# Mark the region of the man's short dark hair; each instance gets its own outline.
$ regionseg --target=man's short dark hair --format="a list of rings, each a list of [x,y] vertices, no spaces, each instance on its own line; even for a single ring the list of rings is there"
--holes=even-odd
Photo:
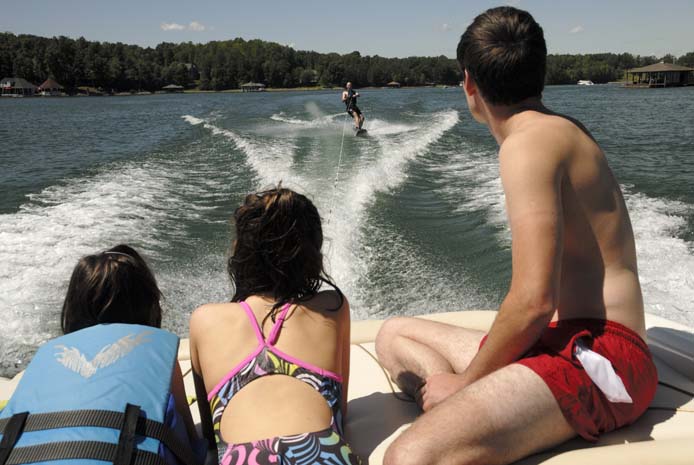
[[[497,7],[486,11],[477,17],[461,37],[457,50],[457,58],[462,70],[466,70],[476,83],[484,99],[491,104],[511,105],[530,97],[540,96],[544,87],[547,51],[542,28],[528,12],[511,7]]]

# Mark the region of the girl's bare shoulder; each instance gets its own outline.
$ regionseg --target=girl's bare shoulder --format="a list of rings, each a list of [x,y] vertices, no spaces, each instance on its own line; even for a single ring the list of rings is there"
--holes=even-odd
[[[228,324],[237,321],[243,312],[241,306],[237,303],[227,302],[225,303],[213,303],[205,304],[195,309],[190,318],[190,332],[192,337],[197,332],[208,331],[209,329],[218,327],[222,324]]]

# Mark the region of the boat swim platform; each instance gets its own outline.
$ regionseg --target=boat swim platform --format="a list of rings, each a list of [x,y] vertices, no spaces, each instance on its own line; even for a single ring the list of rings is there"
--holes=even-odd
[[[576,438],[548,451],[531,456],[516,463],[520,465],[584,465],[591,460],[614,465],[640,464],[691,465],[694,459],[694,399],[692,395],[694,391],[694,333],[691,328],[647,313],[648,342],[654,357],[660,380],[655,397],[646,413],[634,424],[601,436],[595,444]],[[351,333],[351,363],[348,396],[348,413],[344,432],[354,452],[361,457],[365,465],[381,465],[385,451],[390,443],[416,419],[420,412],[417,406],[393,384],[375,356],[374,340],[383,320],[353,321]],[[472,311],[465,311],[426,315],[419,317],[485,331],[489,329],[496,315],[494,311]],[[179,359],[188,396],[195,394],[191,367],[188,340],[182,338],[179,350]],[[0,399],[9,399],[21,377],[21,373],[11,380],[0,379]],[[193,401],[191,411],[196,424],[200,422],[197,404]]]

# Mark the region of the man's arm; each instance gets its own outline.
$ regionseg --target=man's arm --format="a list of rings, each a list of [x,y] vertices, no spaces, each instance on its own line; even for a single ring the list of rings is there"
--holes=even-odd
[[[464,374],[465,382],[469,384],[492,372],[517,360],[536,342],[554,314],[559,298],[563,229],[563,217],[561,195],[561,184],[563,173],[560,156],[545,144],[531,142],[531,135],[520,135],[500,151],[500,172],[506,198],[507,211],[512,235],[512,279],[510,289],[500,308],[485,344]]]
[[[347,95],[348,95],[346,91],[343,91],[342,96],[342,100],[344,103],[347,99]]]
[[[563,225],[561,195],[562,168],[559,154],[550,146],[536,142],[530,136],[520,135],[514,140],[508,139],[499,153],[501,177],[506,197],[507,210],[512,236],[512,279],[510,289],[489,332],[488,339],[462,375],[441,375],[441,379],[428,379],[424,399],[424,409],[427,410],[454,392],[515,361],[535,343],[552,317],[558,303],[560,283]]]

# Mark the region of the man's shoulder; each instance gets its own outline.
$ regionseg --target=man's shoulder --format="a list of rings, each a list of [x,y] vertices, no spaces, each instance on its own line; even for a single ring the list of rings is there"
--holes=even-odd
[[[557,161],[570,153],[581,137],[581,131],[575,123],[563,117],[550,115],[541,115],[537,117],[527,119],[510,133],[500,147],[500,157],[502,161],[506,158],[523,159],[529,162],[534,160],[538,162],[546,162]]]
[[[513,179],[537,179],[541,178],[554,179],[561,173],[576,143],[575,125],[556,119],[542,118],[535,120],[529,120],[512,132],[504,141],[500,148],[499,157],[501,178],[504,183]]]

